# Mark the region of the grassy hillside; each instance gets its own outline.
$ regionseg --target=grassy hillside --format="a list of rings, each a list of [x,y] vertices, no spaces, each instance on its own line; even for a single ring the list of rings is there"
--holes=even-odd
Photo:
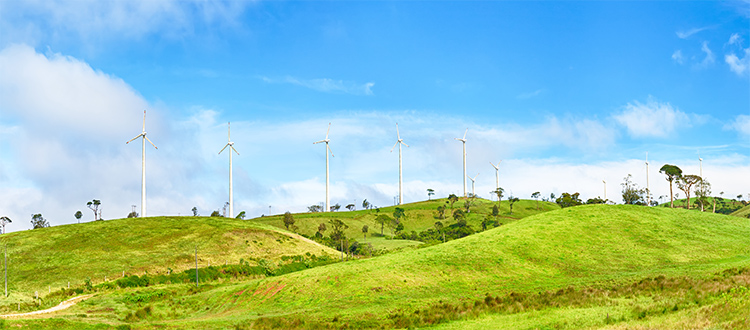
[[[730,214],[733,216],[743,217],[746,218],[750,218],[750,205],[748,205]]]
[[[710,212],[714,212],[714,203],[715,205],[715,213],[730,214],[744,207],[744,204],[740,201],[736,201],[736,200],[718,197],[708,197],[708,201],[704,211]],[[674,208],[685,208],[686,198],[674,199]],[[690,201],[690,210],[700,210],[700,205],[696,204],[697,198],[691,196]],[[670,203],[666,202],[658,205],[660,207],[670,207]]]
[[[210,264],[238,263],[241,258],[248,260],[277,260],[281,257],[309,253],[318,255],[327,254],[333,255],[335,251],[294,234],[260,223],[223,218],[193,217],[152,217],[140,219],[122,219],[66,225],[11,233],[0,236],[0,243],[7,244],[9,269],[8,273],[11,296],[0,301],[13,301],[27,299],[36,291],[46,294],[50,285],[54,290],[66,286],[69,281],[73,286],[79,285],[88,277],[95,283],[102,282],[104,278],[113,279],[132,274],[164,274],[170,269],[180,271],[195,266],[195,249],[197,245],[200,268]]]
[[[324,223],[329,227],[328,220],[333,219],[342,220],[348,227],[345,234],[360,241],[365,240],[362,228],[366,224],[369,228],[367,242],[372,244],[376,248],[382,248],[401,247],[408,244],[398,243],[379,237],[381,226],[375,223],[375,219],[378,215],[385,214],[392,217],[396,206],[391,206],[368,210],[292,214],[299,233],[311,236],[317,232],[319,224]],[[405,209],[406,217],[402,219],[406,232],[419,232],[433,227],[436,221],[441,221],[446,225],[453,223],[451,205],[447,199],[435,199],[435,200],[406,204],[399,206]],[[536,214],[558,209],[558,205],[554,203],[529,200],[521,200],[513,205],[513,211],[511,215],[508,201],[501,201],[499,208],[499,213],[501,217],[501,223],[507,223]],[[472,204],[466,223],[476,229],[481,228],[481,223],[487,214],[491,214],[493,205],[497,205],[497,202],[481,199],[475,199]],[[285,228],[282,215],[257,218],[252,220],[281,228]],[[437,219],[437,207],[442,205],[446,206],[445,219]],[[453,204],[453,209],[463,208],[465,201],[463,198]],[[391,236],[391,230],[387,226],[381,229],[384,236]]]
[[[398,321],[443,302],[465,307],[489,295],[506,296],[511,292],[526,295],[569,288],[560,292],[624,286],[633,281],[656,276],[692,276],[711,279],[715,271],[750,264],[750,222],[741,218],[683,210],[620,205],[586,205],[539,214],[504,226],[443,244],[369,259],[334,264],[276,277],[231,284],[204,287],[196,291],[176,286],[154,290],[171,290],[168,298],[151,300],[155,316],[146,323],[133,323],[134,326],[152,326],[156,323],[182,328],[243,327],[257,321],[259,325],[307,328],[322,325],[361,327],[406,326]],[[120,291],[93,298],[68,313],[80,313],[93,308],[110,308],[114,311],[90,316],[84,322],[115,322],[123,317],[122,312],[143,307],[121,299],[133,291]]]

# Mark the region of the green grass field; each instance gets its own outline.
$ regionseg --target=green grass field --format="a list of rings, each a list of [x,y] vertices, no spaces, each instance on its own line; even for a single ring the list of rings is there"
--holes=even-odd
[[[750,217],[750,205],[748,205],[730,214],[733,216],[743,217],[746,218]]]
[[[8,258],[9,298],[0,298],[0,305],[12,302],[29,300],[37,290],[44,296],[51,289],[80,285],[89,277],[93,283],[119,278],[124,275],[164,274],[170,269],[176,272],[195,267],[195,250],[197,246],[199,267],[229,263],[237,264],[241,258],[248,260],[278,260],[282,257],[309,253],[319,255],[336,255],[334,250],[278,228],[254,222],[223,218],[191,217],[155,217],[142,219],[123,219],[74,224],[11,233],[0,236],[0,243],[7,244]]]
[[[434,324],[447,328],[682,328],[696,322],[712,327],[750,328],[736,321],[746,319],[750,294],[746,294],[750,271],[734,271],[718,277],[717,272],[750,266],[750,222],[743,218],[677,209],[616,205],[587,205],[538,214],[494,229],[442,244],[314,268],[281,276],[224,283],[208,283],[197,289],[185,284],[156,286],[147,288],[107,290],[50,320],[6,321],[10,324],[31,325],[42,328],[120,325],[136,328],[166,327],[171,328],[313,328],[422,327]],[[127,319],[127,314],[139,314],[143,317]]]

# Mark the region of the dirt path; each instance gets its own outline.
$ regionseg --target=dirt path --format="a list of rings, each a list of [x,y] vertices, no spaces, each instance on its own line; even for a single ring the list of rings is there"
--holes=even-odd
[[[69,308],[79,302],[89,298],[93,296],[93,294],[89,294],[72,298],[62,302],[58,305],[44,310],[40,310],[31,312],[16,314],[12,314],[0,315],[0,318],[21,318],[43,314],[51,313]]]

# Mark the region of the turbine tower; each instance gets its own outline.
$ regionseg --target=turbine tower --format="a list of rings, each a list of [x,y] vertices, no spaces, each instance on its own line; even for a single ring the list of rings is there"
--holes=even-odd
[[[647,186],[646,190],[647,194],[646,198],[647,206],[650,206],[650,195],[649,176],[649,167],[648,156],[648,152],[646,152],[646,159],[645,163],[646,167],[646,176]]]
[[[490,164],[495,168],[496,172],[496,189],[499,188],[499,168],[501,161],[503,160],[499,161],[497,165],[494,165],[491,161]]]
[[[402,144],[408,147],[410,146],[406,145],[400,137],[400,136],[398,128],[398,124],[396,122],[397,137],[397,141],[392,148],[391,151],[392,153],[397,144],[399,147],[399,192],[398,203],[399,205],[403,204],[403,197],[402,186],[403,182],[402,177],[402,148],[401,146]]]
[[[230,218],[234,218],[233,207],[233,196],[232,163],[232,150],[239,155],[239,154],[233,146],[235,144],[231,140],[231,134],[230,123],[228,123],[228,143],[223,147],[219,153],[220,154],[228,147],[230,148],[229,153],[229,212]]]
[[[480,174],[478,173],[474,178],[468,177],[471,181],[472,183],[472,196],[475,197],[476,197],[475,192],[475,181],[476,177]]]
[[[698,150],[699,162],[700,168],[699,173],[701,178],[703,178],[702,169],[702,160],[704,160],[700,157],[700,153]]]
[[[467,191],[466,176],[467,178],[466,169],[466,151],[465,144],[467,140],[466,139],[466,135],[468,131],[468,127],[465,132],[464,137],[460,139],[458,138],[454,138],[457,140],[462,142],[463,144],[463,176],[462,176],[464,196],[466,199],[467,195]]]
[[[330,130],[331,123],[329,122],[328,130],[326,134],[326,139],[315,142],[312,144],[325,143],[326,145],[326,191],[325,208],[325,212],[329,212],[330,210],[329,184],[329,161],[328,154],[330,153],[331,157],[335,157],[334,156],[329,146],[330,139],[328,138]]]
[[[606,182],[607,181],[603,180],[602,181],[604,185],[604,199],[606,203],[607,199],[606,194],[607,196]]]
[[[125,143],[128,144],[134,140],[142,137],[142,181],[141,212],[141,217],[146,217],[146,192],[145,157],[145,142],[147,141],[153,145],[155,149],[158,149],[151,140],[147,138],[147,133],[145,130],[145,126],[146,110],[144,110],[143,124],[142,133],[130,140]]]

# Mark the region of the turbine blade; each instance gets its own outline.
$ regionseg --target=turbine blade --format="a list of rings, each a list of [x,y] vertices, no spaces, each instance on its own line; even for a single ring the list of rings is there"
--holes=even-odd
[[[153,143],[150,139],[148,139],[146,135],[143,135],[146,140],[153,145],[155,149],[158,149]]]
[[[131,142],[136,139],[144,135],[143,134],[142,132],[141,134],[140,134],[132,139],[126,142],[126,144],[130,144],[128,143]]]
[[[397,137],[400,141],[400,135],[398,127],[398,124],[396,122],[397,135]]]
[[[498,166],[494,165],[491,161],[490,163],[493,167],[494,168],[497,170],[499,169]]]
[[[230,122],[228,122],[228,141],[231,141],[231,133]]]
[[[327,142],[326,144],[327,149],[330,153],[332,158],[333,156],[334,158],[334,155],[331,149],[328,144]]]
[[[319,140],[321,141],[313,142],[313,144],[315,144],[322,143],[326,141],[324,140]]]
[[[238,151],[232,146],[229,147],[233,150],[234,150],[237,155],[240,155]]]
[[[401,143],[407,147],[408,147],[410,146],[402,141]]]
[[[218,154],[221,154],[227,147],[228,146],[230,145],[228,144],[226,144],[221,150]]]
[[[466,140],[466,135],[468,131],[468,127],[465,132],[464,136],[462,140],[466,141],[464,140]]]
[[[327,140],[329,135],[331,123],[329,121],[328,131],[327,129],[326,138]]]
[[[145,122],[146,114],[146,110],[144,109],[143,123],[143,127],[142,131],[145,131]]]
[[[399,142],[396,142],[390,151],[390,152],[394,152],[392,151],[396,148],[394,147],[397,146]]]

